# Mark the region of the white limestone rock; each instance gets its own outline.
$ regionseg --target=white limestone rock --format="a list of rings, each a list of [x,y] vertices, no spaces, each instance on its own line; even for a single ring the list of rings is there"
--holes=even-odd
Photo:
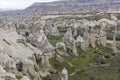
[[[81,47],[81,49],[85,51],[86,49],[85,45],[85,41],[83,37],[80,36],[82,35],[79,35],[76,40],[76,44]]]
[[[0,66],[0,72],[5,73],[6,72],[2,66],[1,64]]]
[[[24,77],[23,78],[19,80],[31,80],[26,76],[22,76]]]
[[[107,39],[106,32],[103,30],[101,30],[100,33],[100,41],[101,45],[106,46]]]
[[[90,36],[90,43],[92,48],[95,48],[96,46],[95,42],[96,44],[96,40],[95,35],[93,32]]]
[[[112,45],[112,49],[113,53],[117,53],[118,51],[116,44],[116,35],[114,34]]]
[[[68,49],[72,50],[73,54],[76,55],[77,55],[77,52],[75,40],[74,40],[71,29],[69,28],[65,35],[64,34],[63,41]]]
[[[68,80],[68,72],[66,68],[64,68],[61,73],[61,79],[64,80]]]
[[[83,37],[85,42],[85,48],[88,48],[89,47],[89,43],[90,35],[88,31],[89,30],[85,30],[84,35],[83,33]]]
[[[58,27],[54,27],[51,31],[50,34],[53,36],[59,36],[60,34],[57,28]]]
[[[78,24],[76,22],[74,26],[74,31],[73,35],[76,37],[78,33],[77,32]]]
[[[34,45],[39,49],[43,52],[41,53],[49,53],[50,52],[51,53],[54,49],[54,48],[49,42],[45,34],[43,33],[39,34],[41,35],[32,35],[30,38],[30,42]]]
[[[65,50],[66,52],[66,46],[63,42],[59,42],[56,44],[56,48]]]

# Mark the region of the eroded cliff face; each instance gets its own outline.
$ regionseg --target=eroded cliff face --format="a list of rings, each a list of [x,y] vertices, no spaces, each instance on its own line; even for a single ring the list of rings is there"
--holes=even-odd
[[[44,33],[38,34],[37,35],[36,39],[34,34],[30,36],[34,36],[28,40],[32,41],[31,40],[33,41],[32,44],[31,43],[26,41],[27,39],[26,37],[17,33],[15,28],[9,29],[5,29],[8,27],[4,28],[0,28],[0,61],[0,68],[1,70],[0,75],[0,79],[3,80],[36,80],[41,80],[41,78],[40,76],[44,77],[48,75],[50,75],[49,74],[48,70],[50,69],[50,65],[49,60],[50,56],[52,57],[54,47],[48,42],[47,38]],[[35,46],[32,45],[33,43]]]

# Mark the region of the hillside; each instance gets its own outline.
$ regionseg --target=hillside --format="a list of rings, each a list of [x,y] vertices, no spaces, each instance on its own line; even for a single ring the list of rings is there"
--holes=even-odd
[[[37,2],[35,3],[23,10],[10,11],[0,12],[0,17],[3,18],[9,17],[13,18],[17,18],[28,17],[38,14],[61,14],[76,13],[94,12],[104,11],[115,10],[120,10],[120,1],[118,0],[98,0],[100,1],[96,0],[63,0],[59,1],[49,2],[43,3]]]
[[[120,8],[120,2],[117,0],[98,0],[100,1],[94,0],[66,0],[68,1],[62,0],[64,1],[59,1],[47,3],[35,3],[29,7],[24,10],[25,11],[29,13],[34,13],[39,14],[37,13],[44,14],[55,14],[70,13],[78,13],[85,12],[98,11],[111,10],[109,9],[116,10],[116,9],[119,10]]]

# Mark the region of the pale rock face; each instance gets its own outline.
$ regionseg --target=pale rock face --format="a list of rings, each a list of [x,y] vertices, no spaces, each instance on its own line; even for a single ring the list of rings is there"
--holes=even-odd
[[[6,53],[14,58],[18,58],[18,59],[22,60],[23,57],[23,59],[26,58],[28,56],[32,56],[32,55],[34,52],[28,47],[27,47],[21,43],[17,43],[17,40],[23,38],[23,37],[19,35],[15,32],[8,32],[10,33],[4,32],[6,33],[1,33],[0,36],[0,41],[1,45],[0,48],[4,54],[5,53]],[[3,40],[4,38],[4,42]]]
[[[11,58],[7,55],[9,54],[4,54],[1,59],[1,61],[0,61],[2,66],[4,67],[7,72],[10,72],[14,70],[15,68],[16,70],[16,61],[15,63],[14,59]]]
[[[0,80],[4,80],[6,79],[0,78]]]
[[[83,37],[80,36],[82,35],[79,35],[76,40],[76,44],[81,47],[81,49],[85,51],[86,49],[85,45],[85,41]]]
[[[79,35],[76,40],[76,42],[80,42],[80,43],[84,42],[84,38],[82,37],[80,36],[82,35]]]
[[[109,23],[109,20],[104,18],[99,20],[98,20],[96,24],[98,25],[96,26],[105,26],[106,28],[108,21]]]
[[[0,32],[0,44],[1,42],[0,49],[0,80],[8,80],[8,77],[11,80],[18,80],[15,75],[15,74],[19,72],[18,67],[19,67],[19,63],[23,64],[23,66],[21,66],[22,72],[26,72],[26,74],[28,73],[27,77],[25,77],[24,77],[20,80],[31,80],[29,79],[36,80],[41,80],[40,77],[39,72],[38,74],[34,68],[35,63],[31,60],[32,55],[35,53],[38,54],[42,54],[42,52],[35,47],[28,43],[24,44],[22,43],[18,43],[17,40],[20,39],[24,39],[24,37],[20,35],[17,34],[17,32],[10,30],[10,32],[3,30],[5,32]],[[37,40],[38,42],[42,40],[39,40],[41,39]],[[27,78],[28,77],[31,77],[29,78],[31,79]],[[45,39],[47,39],[46,37]],[[29,57],[30,59],[28,59]]]
[[[117,53],[118,51],[116,45],[116,38],[115,40],[116,37],[114,35],[113,40],[112,47],[113,53]]]
[[[50,67],[49,58],[47,54],[43,54],[42,56],[41,65],[45,68],[49,68]]]
[[[89,24],[90,27],[95,27],[96,26],[95,22],[96,23],[95,21],[90,21]]]
[[[73,43],[73,54],[77,56],[78,56],[76,46],[75,40]]]
[[[29,27],[29,25],[24,22],[22,22],[16,25],[16,30],[19,34],[24,35],[27,33],[25,32],[30,32]]]
[[[111,14],[111,18],[112,20],[117,21],[118,19],[115,15]]]
[[[101,45],[106,46],[107,36],[106,37],[106,32],[102,30],[100,32],[100,41]]]
[[[50,34],[53,36],[59,36],[60,34],[57,28],[58,27],[54,27],[51,31]]]
[[[19,80],[31,80],[27,77],[25,76],[21,79]]]
[[[32,60],[28,58],[28,59],[23,60],[23,73],[30,77],[30,79],[35,80],[41,80],[39,74],[35,71],[34,66],[35,65],[33,61]]]
[[[5,79],[6,80],[6,78],[9,78],[11,80],[19,80],[17,79],[16,79],[15,74],[11,73],[4,73],[1,77]]]
[[[58,48],[62,49],[66,51],[66,46],[63,42],[59,42],[56,44],[56,48]]]
[[[2,66],[1,64],[0,66],[0,72],[5,73],[6,72]]]
[[[79,24],[75,23],[74,28],[74,34],[73,32],[74,36],[77,36],[77,31],[78,25]]]
[[[89,21],[85,20],[78,20],[78,25],[82,27],[80,28],[84,28],[88,27]]]
[[[64,42],[67,48],[73,51],[73,54],[77,55],[77,53],[75,41],[73,37],[71,29],[68,29],[68,30],[64,36],[63,38],[63,42]]]
[[[41,29],[43,29],[42,26],[35,26],[37,27],[33,27],[33,30],[32,28],[31,32],[36,35],[41,35],[39,34],[43,33],[45,32]]]
[[[88,48],[89,46],[89,40],[90,36],[87,30],[86,30],[83,35],[83,37],[85,41],[85,47]]]
[[[47,19],[44,27],[45,33],[46,34],[50,34],[50,33],[53,28],[53,26],[54,26],[52,21],[48,20]]]
[[[61,73],[61,79],[64,80],[68,80],[68,72],[66,68],[64,68]]]
[[[29,65],[34,66],[34,64],[32,60],[28,59],[24,59],[22,63],[26,65]]]
[[[42,71],[41,69],[40,73],[41,76],[45,76],[49,75],[49,72],[48,71],[50,67],[49,58],[50,57],[46,54],[43,54],[41,60],[41,65]]]
[[[95,48],[96,47],[95,43],[96,39],[95,38],[95,34],[93,32],[90,36],[90,41],[91,47]]]
[[[120,26],[120,20],[117,21],[117,26]],[[117,27],[117,30],[120,31],[120,27]]]
[[[97,45],[100,45],[100,35],[96,34],[96,39]]]
[[[39,34],[34,34],[29,37],[30,43],[34,45],[35,47],[36,45],[36,48],[40,50],[43,54],[46,53],[48,53],[49,57],[52,57],[52,54],[54,50],[54,48],[49,42],[46,36],[47,35],[45,35],[43,30],[41,30],[40,29]]]
[[[52,52],[54,48],[48,41],[48,40],[45,34],[43,33],[39,35],[32,35],[30,38],[31,43],[35,45],[36,47],[42,51],[42,53],[48,52]]]
[[[34,49],[35,51],[34,50],[35,54],[42,55],[42,51],[36,48]]]
[[[113,27],[117,25],[115,21],[109,20],[104,18],[97,21],[97,26],[101,26],[103,28],[109,27]]]

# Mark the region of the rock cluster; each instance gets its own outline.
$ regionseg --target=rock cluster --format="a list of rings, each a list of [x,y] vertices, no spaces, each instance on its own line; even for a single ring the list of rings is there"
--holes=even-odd
[[[97,21],[79,20],[77,21],[73,19],[69,19],[71,20],[62,20],[58,21],[50,20],[43,20],[45,21],[37,20],[39,21],[34,20],[30,22],[28,21],[27,20],[15,23],[5,21],[7,22],[0,23],[0,70],[0,80],[42,80],[42,78],[52,74],[49,72],[51,67],[49,60],[49,59],[53,57],[53,54],[56,49],[61,49],[66,52],[70,53],[74,53],[72,55],[78,56],[79,50],[78,52],[78,48],[83,50],[86,51],[91,47],[93,48],[97,48],[98,46],[102,46],[106,47],[107,45],[107,37],[106,28],[111,27],[116,27],[117,23],[114,21],[103,19]],[[65,27],[69,27],[67,31],[64,35],[62,41],[57,43],[55,48],[50,44],[47,38],[47,35],[51,35],[55,37],[60,35],[60,31],[59,33],[58,27],[62,27],[61,26],[65,28]],[[68,80],[68,72],[66,68],[64,68],[58,77],[58,80]],[[117,48],[116,37],[117,32],[115,31],[113,39],[112,46],[113,53],[117,53],[118,52]],[[98,60],[100,64],[104,61],[104,57],[102,55]],[[95,25],[100,26],[96,29]],[[83,31],[79,31],[79,29],[81,30]]]
[[[0,35],[0,44],[1,42],[0,49],[0,80],[41,80],[41,77],[44,77],[51,74],[49,72],[50,67],[49,58],[52,57],[54,48],[48,41],[47,38],[42,29],[38,31],[38,30],[31,34],[30,31],[29,34],[31,35],[25,35],[26,32],[26,24],[23,23],[19,25],[19,28],[16,28],[12,27],[10,31],[10,29],[8,29],[9,31],[6,30],[6,27],[5,29],[1,27],[0,30],[1,30]],[[18,29],[17,33],[16,30],[16,29]],[[28,38],[24,37],[27,36]],[[29,41],[26,40],[28,39]],[[3,24],[2,26],[4,26]],[[16,26],[15,24],[14,26]]]
[[[105,29],[110,26],[108,24],[108,23],[111,24],[109,20],[105,19],[102,19],[97,22],[96,23],[96,24],[93,22],[88,22],[84,21],[87,23],[84,24],[82,23],[81,29],[85,30],[83,32],[83,34],[82,34],[78,31],[79,27],[79,26],[74,20],[74,27],[72,28],[69,28],[67,32],[65,34],[63,38],[63,43],[61,43],[62,45],[60,46],[60,43],[57,43],[56,47],[60,47],[59,48],[61,47],[64,48],[65,51],[65,46],[67,51],[69,50],[67,49],[71,50],[74,55],[78,55],[77,47],[79,47],[83,50],[86,51],[89,47],[96,48],[98,47],[96,46],[103,46],[105,47],[107,43],[107,34]],[[116,41],[114,37],[112,46],[113,52],[114,53],[118,52],[117,51],[116,45]],[[100,27],[97,29],[95,29],[95,25],[99,25],[98,24],[98,22]],[[116,25],[117,27],[116,22],[112,21],[115,22],[112,24],[115,24],[111,26],[113,27],[116,27]],[[103,25],[100,25],[101,22]],[[83,26],[85,27],[82,27]],[[73,32],[72,30],[73,29]],[[64,44],[66,45],[63,45]]]

